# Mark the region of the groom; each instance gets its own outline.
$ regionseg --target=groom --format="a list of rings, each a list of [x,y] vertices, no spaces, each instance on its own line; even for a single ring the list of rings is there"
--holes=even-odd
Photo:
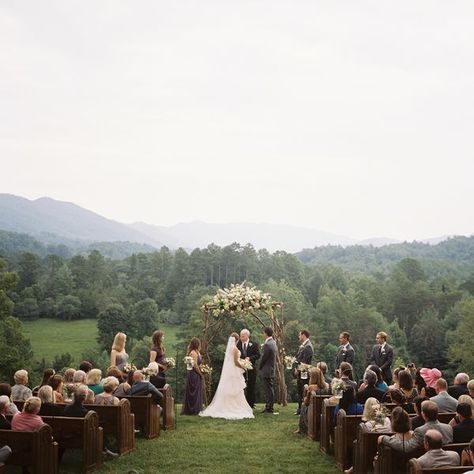
[[[250,333],[248,329],[242,329],[240,333],[240,341],[236,344],[241,354],[239,358],[248,360],[252,363],[253,369],[245,371],[245,375],[247,386],[245,390],[245,396],[250,407],[254,408],[255,402],[255,392],[257,373],[256,363],[260,357],[260,352],[258,344],[249,339]]]
[[[266,403],[265,408],[261,413],[274,413],[273,407],[275,395],[274,388],[275,370],[277,350],[277,346],[275,341],[273,338],[273,329],[270,327],[265,327],[264,332],[265,341],[263,345],[263,352],[259,368],[263,379],[265,392]]]

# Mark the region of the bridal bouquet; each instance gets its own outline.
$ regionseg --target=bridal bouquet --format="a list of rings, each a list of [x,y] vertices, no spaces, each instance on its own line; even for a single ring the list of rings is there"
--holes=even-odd
[[[213,370],[213,368],[206,364],[202,364],[200,367],[201,372],[204,374],[211,374]]]
[[[168,369],[171,369],[175,367],[176,363],[174,358],[170,357],[169,358],[165,358],[165,363]]]
[[[253,367],[252,363],[248,360],[244,359],[240,359],[239,363],[240,363],[241,368],[245,370],[252,370],[253,368]]]
[[[380,406],[380,407],[376,409],[375,413],[375,417],[374,420],[376,425],[384,425],[386,417],[388,416],[388,413],[385,407]]]
[[[130,363],[128,363],[123,367],[122,372],[127,373],[127,374],[133,370],[133,371],[137,370],[136,366]]]

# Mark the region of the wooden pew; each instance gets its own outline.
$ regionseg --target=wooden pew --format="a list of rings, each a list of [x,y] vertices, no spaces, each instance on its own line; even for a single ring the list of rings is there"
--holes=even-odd
[[[342,409],[338,412],[334,434],[334,449],[337,469],[344,471],[353,465],[353,444],[356,437],[358,427],[362,420],[362,415],[346,415],[346,411]]]
[[[62,417],[42,417],[45,423],[51,426],[54,439],[58,442],[60,450],[65,449],[77,449],[82,450],[83,466],[83,472],[90,472],[100,469],[103,464],[103,430],[99,425],[99,417],[95,411],[89,411],[84,418]]]
[[[308,437],[315,441],[320,441],[320,425],[322,408],[323,404],[323,400],[332,396],[330,395],[317,395],[313,392],[311,396],[307,414],[308,420]]]
[[[335,405],[330,405],[328,397],[322,401],[321,423],[320,424],[321,428],[320,441],[320,449],[323,453],[328,454],[333,454],[334,418]]]
[[[104,429],[104,434],[113,436],[117,441],[117,450],[120,455],[130,453],[136,449],[135,434],[135,419],[134,415],[131,411],[130,402],[126,399],[121,399],[118,405],[114,406],[89,405],[85,405],[85,407],[96,412],[99,418],[99,425]]]
[[[450,474],[463,473],[472,470],[473,466],[459,466],[453,467],[431,468],[425,468],[424,470],[416,459],[410,459],[408,465],[408,474]]]
[[[174,399],[172,395],[172,389],[169,384],[165,384],[165,386],[159,390],[163,395],[163,404],[162,408],[163,422],[163,429],[168,430],[166,431],[175,429],[175,412]]]
[[[45,425],[34,431],[30,432],[23,432],[7,430],[0,430],[0,444],[3,445],[7,444],[12,450],[12,454],[7,460],[7,465],[18,465],[28,469],[31,474],[58,474],[58,443],[53,441],[52,430],[50,426]]]
[[[151,395],[146,396],[134,396],[118,397],[122,399],[127,399],[130,403],[131,411],[135,416],[135,427],[142,430],[145,437],[148,439],[157,438],[160,434],[160,406],[155,403]]]

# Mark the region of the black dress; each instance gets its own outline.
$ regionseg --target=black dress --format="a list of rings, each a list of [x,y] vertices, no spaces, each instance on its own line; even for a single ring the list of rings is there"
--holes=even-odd
[[[153,377],[152,381],[150,377],[150,381],[156,388],[163,388],[166,383],[166,376],[164,370],[159,367],[157,375]],[[151,347],[151,351],[155,351],[157,355],[155,360],[158,364],[166,366],[166,356],[164,351],[156,346]]]

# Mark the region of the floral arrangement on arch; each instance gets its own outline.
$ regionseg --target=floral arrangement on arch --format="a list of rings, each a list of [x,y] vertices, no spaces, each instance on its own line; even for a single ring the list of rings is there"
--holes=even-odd
[[[207,306],[210,306],[212,313],[216,317],[228,311],[232,315],[239,313],[257,311],[270,311],[272,308],[272,300],[270,295],[261,291],[254,287],[246,286],[244,282],[240,284],[231,284],[230,288],[219,289],[209,305],[204,305],[203,309],[207,309]]]

